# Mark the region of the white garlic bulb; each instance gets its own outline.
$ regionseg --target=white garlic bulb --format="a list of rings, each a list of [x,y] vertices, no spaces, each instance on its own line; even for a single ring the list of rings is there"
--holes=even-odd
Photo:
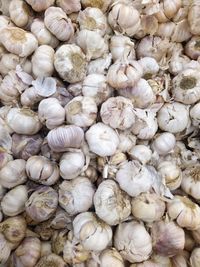
[[[199,23],[200,19],[199,21],[199,16],[200,6],[198,1],[193,1],[190,6],[189,10],[188,11],[188,21],[190,28],[190,32],[194,35],[199,35],[200,33],[199,26],[198,28]]]
[[[119,132],[119,138],[120,142],[118,146],[118,150],[122,152],[129,152],[132,147],[136,144],[136,137],[128,131],[129,132],[123,131],[121,132]]]
[[[99,123],[92,125],[87,132],[86,131],[85,137],[89,146],[90,151],[98,155],[103,157],[105,156],[109,156],[113,155],[116,151],[119,144],[119,138],[116,132],[110,127],[100,122]]]
[[[191,254],[189,262],[190,262],[191,267],[198,267],[200,263],[200,248],[198,247],[196,248],[194,248]]]
[[[80,150],[79,151],[69,152],[64,153],[61,158],[59,164],[60,170],[60,174],[63,179],[70,180],[75,178],[79,175],[80,175],[85,164],[85,157],[84,153]]]
[[[46,125],[47,128],[51,130],[63,124],[65,120],[65,110],[61,105],[59,101],[55,98],[51,97],[51,98],[44,99],[40,101],[38,108],[38,116],[41,122]]]
[[[1,207],[4,214],[8,216],[15,216],[19,214],[25,210],[25,204],[28,198],[28,191],[25,185],[19,185],[17,186],[6,193],[1,202]]]
[[[20,101],[22,105],[22,106],[27,107],[32,107],[41,100],[43,99],[43,97],[39,95],[38,94],[35,88],[35,87],[31,86],[33,87],[30,87],[26,89],[25,90],[21,95],[20,97]]]
[[[114,248],[110,248],[103,251],[102,252],[99,257],[100,265],[102,267],[125,267],[123,258],[122,257],[118,251]]]
[[[84,136],[84,132],[83,132],[82,128],[79,127],[74,125],[69,125],[67,126],[62,126],[55,128],[48,133],[47,138],[48,144],[53,151],[60,152],[66,151],[69,148],[80,148],[80,147],[82,144]]]
[[[116,182],[112,180],[106,180],[101,183],[98,187],[94,195],[94,203],[95,211],[98,217],[110,225],[116,225],[127,219],[131,212],[131,210],[130,199],[128,195],[120,189]]]
[[[95,191],[93,185],[89,179],[85,177],[78,177],[70,181],[64,181],[60,184],[59,189],[59,203],[62,208],[66,210],[66,212],[70,215],[75,215],[82,212],[88,211],[89,209],[93,204],[93,196]]]
[[[10,17],[15,24],[19,27],[25,27],[29,22],[31,18],[31,10],[27,3],[21,0],[12,0],[9,6],[9,13]]]
[[[177,133],[183,131],[187,126],[189,122],[189,107],[185,105],[178,102],[174,102],[170,103],[165,103],[161,109],[159,110],[157,118],[158,122],[159,128],[165,131],[172,133]]]
[[[26,1],[32,8],[34,10],[37,12],[40,12],[46,10],[48,7],[53,5],[55,1],[56,0],[26,0]]]
[[[168,132],[164,132],[156,136],[153,142],[152,143],[152,149],[155,151],[160,155],[165,155],[172,151],[174,148],[176,143],[176,139],[175,137],[172,133]]]
[[[151,238],[149,234],[143,225],[135,221],[129,221],[131,222],[126,222],[119,224],[115,233],[114,240],[114,242],[115,248],[119,251],[123,258],[127,260],[132,263],[137,262],[141,262],[149,258],[150,255],[152,251],[152,243]]]
[[[197,59],[200,55],[199,46],[200,39],[199,36],[193,36],[187,43],[185,46],[185,54],[192,59],[197,60]]]
[[[76,97],[75,97],[70,101],[68,103],[65,107],[66,117],[66,119],[68,123],[76,125],[80,127],[86,127],[90,126],[95,123],[95,122],[97,115],[97,106],[95,102],[92,97],[82,96],[78,96]]]
[[[112,55],[110,53],[108,54],[106,53],[103,57],[93,60],[88,63],[87,70],[87,74],[101,74],[105,75],[107,73],[107,69],[108,69],[112,62],[111,63],[112,59]]]
[[[0,61],[0,72],[2,76],[4,76],[8,74],[11,70],[15,70],[17,66],[18,65],[20,64],[20,60],[19,56],[15,55],[11,53],[5,53],[1,56]]]
[[[145,164],[150,161],[152,156],[152,152],[150,148],[148,146],[142,145],[134,145],[128,152],[128,153],[131,158],[132,159],[140,161],[143,164]]]
[[[138,196],[140,193],[149,191],[152,185],[152,178],[150,173],[148,169],[139,162],[139,161],[134,160],[125,163],[121,166],[116,175],[116,179],[120,186],[122,190],[123,190],[133,197]]]
[[[61,77],[62,78],[66,81],[70,83],[74,83],[83,80],[86,74],[86,70],[87,66],[86,57],[85,55],[80,48],[80,47],[74,44],[66,44],[61,46],[57,49],[57,50],[55,54],[54,61],[54,65],[56,70]]]
[[[200,112],[199,111],[200,107],[200,103],[199,102],[195,104],[195,105],[191,107],[190,112],[190,117],[192,121],[192,124],[195,126],[199,126],[200,122],[200,114],[199,116]]]
[[[155,14],[155,15],[159,22],[166,22],[174,17],[178,11],[181,7],[182,6],[182,2],[179,0],[172,0],[174,1],[166,0],[162,1],[164,2],[159,3],[158,13],[157,11]]]
[[[81,5],[80,0],[56,0],[56,5],[62,8],[65,13],[68,14],[69,14],[80,11],[81,7]]]
[[[45,11],[44,20],[45,25],[50,32],[54,35],[55,35],[58,40],[63,41],[67,41],[72,37],[74,33],[74,29],[70,18],[68,18],[64,11],[61,8],[52,6],[54,7],[50,7]]]
[[[2,233],[0,233],[0,263],[2,264],[6,263],[9,258],[11,251],[11,247],[9,243],[6,239]]]
[[[112,231],[111,227],[98,218],[97,217],[94,212],[83,212],[76,216],[73,222],[74,234],[77,239],[81,241],[81,243],[86,250],[100,251],[106,248],[111,241],[112,239]]]
[[[27,178],[25,170],[26,161],[22,159],[15,159],[17,160],[9,161],[0,171],[0,184],[4,187],[9,189],[26,182]]]
[[[144,76],[148,77],[153,75],[157,73],[159,70],[159,65],[155,59],[151,57],[144,57],[142,58],[138,61],[141,65],[143,69]]]
[[[0,29],[6,28],[7,27],[11,27],[15,26],[11,21],[11,19],[5,15],[0,15]]]
[[[39,77],[48,77],[52,75],[54,70],[54,50],[51,46],[45,45],[40,45],[35,51],[32,57],[32,71],[34,76],[38,78]]]
[[[33,53],[37,47],[38,45],[37,39],[35,37],[32,33],[25,31],[23,29],[16,27],[8,27],[1,30],[0,41],[3,45],[8,51],[21,57],[26,57]]]

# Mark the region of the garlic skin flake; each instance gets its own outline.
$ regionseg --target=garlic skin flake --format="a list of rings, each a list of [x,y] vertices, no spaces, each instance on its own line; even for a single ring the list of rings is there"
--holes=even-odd
[[[148,259],[149,258],[152,251],[152,243],[151,238],[144,226],[136,221],[133,220],[129,222],[125,222],[118,225],[114,238],[114,242],[115,248],[119,251],[123,258],[127,260],[132,263],[137,262],[141,262]]]
[[[99,123],[92,125],[86,133],[85,136],[87,142],[89,146],[90,151],[102,157],[109,156],[113,155],[116,151],[119,144],[119,138],[116,132],[110,127],[100,122]]]
[[[112,231],[111,227],[98,218],[97,217],[94,212],[83,212],[76,216],[73,222],[74,234],[77,239],[80,240],[81,243],[86,250],[99,251],[104,250],[112,240]]]
[[[124,221],[130,215],[131,211],[130,199],[128,195],[120,189],[118,185],[115,181],[111,180],[104,180],[98,187],[94,195],[94,203],[95,211],[98,217],[110,225],[116,225]]]

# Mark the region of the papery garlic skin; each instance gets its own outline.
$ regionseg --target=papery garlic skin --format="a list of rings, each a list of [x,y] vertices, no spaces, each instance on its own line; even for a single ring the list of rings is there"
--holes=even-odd
[[[61,158],[59,164],[60,170],[60,174],[63,179],[70,180],[75,178],[79,175],[80,175],[85,164],[85,157],[84,153],[80,150],[79,151],[69,152],[64,153]]]
[[[152,152],[150,148],[148,146],[142,145],[136,145],[132,147],[128,152],[128,153],[131,158],[132,159],[140,161],[143,164],[145,164],[150,161],[152,156]]]
[[[22,159],[15,159],[17,160],[9,161],[0,171],[0,184],[4,187],[9,189],[26,182],[27,178],[25,170],[26,161]]]
[[[63,10],[66,14],[70,14],[75,12],[79,12],[81,8],[81,5],[80,0],[56,0],[56,5],[62,8]]]
[[[118,146],[119,151],[124,152],[129,152],[132,147],[136,144],[136,137],[132,134],[128,132],[124,131],[123,131],[119,133],[119,138],[120,142]]]
[[[1,207],[4,214],[8,216],[15,216],[19,214],[25,210],[25,204],[28,198],[28,194],[27,187],[24,185],[19,185],[17,186],[6,193],[1,202]]]
[[[172,151],[175,146],[176,140],[175,136],[172,133],[168,132],[164,132],[166,133],[162,133],[156,137],[155,138],[152,144],[152,146],[153,150],[157,152],[160,155],[165,155]]]
[[[100,122],[99,123],[92,125],[87,132],[86,131],[85,137],[89,146],[90,151],[98,155],[103,157],[105,156],[109,156],[113,155],[116,151],[119,144],[119,140],[118,136],[114,130],[110,127]]]
[[[62,78],[66,81],[70,83],[73,83],[78,82],[83,80],[86,74],[86,70],[87,64],[86,57],[85,55],[80,48],[80,47],[74,44],[65,44],[67,45],[63,45],[58,48],[55,54],[54,61],[54,65],[56,70],[61,77]]]
[[[151,238],[149,234],[143,225],[135,221],[131,221],[129,222],[125,222],[118,225],[114,238],[114,242],[115,248],[119,251],[123,258],[127,260],[132,263],[137,262],[141,262],[149,258],[150,255],[152,251],[152,243]]]
[[[28,107],[32,107],[38,102],[44,98],[39,95],[38,95],[36,90],[33,86],[28,88],[21,94],[20,99],[20,101],[23,106]]]
[[[200,122],[200,117],[199,113],[200,115],[199,111],[200,107],[200,103],[196,103],[192,108],[191,106],[190,113],[190,117],[192,120],[192,124],[195,126],[199,126]]]
[[[64,181],[60,184],[59,189],[59,203],[62,208],[66,210],[66,212],[70,215],[75,215],[81,212],[84,212],[89,210],[89,209],[93,204],[93,196],[95,191],[93,185],[89,179],[85,177],[78,177],[70,181]]]
[[[126,220],[130,214],[131,210],[130,199],[128,195],[120,189],[116,182],[112,180],[104,180],[98,187],[94,195],[94,203],[95,211],[98,217],[110,225],[116,225]]]
[[[40,12],[45,10],[49,7],[54,4],[55,0],[26,0],[26,1],[32,8],[34,10],[37,12]]]
[[[34,52],[38,45],[37,39],[35,37],[32,33],[23,30],[23,29],[16,27],[8,27],[1,30],[0,41],[3,45],[8,51],[21,57],[26,57],[30,55]]]
[[[114,248],[110,248],[105,250],[100,254],[99,261],[100,259],[100,266],[103,267],[124,267],[124,261],[122,257],[118,251]]]
[[[22,27],[26,26],[29,22],[31,13],[30,7],[23,1],[21,0],[12,0],[9,6],[9,14],[12,20],[18,27]]]
[[[76,125],[80,127],[86,127],[90,126],[95,123],[95,122],[97,115],[97,106],[95,102],[92,97],[82,96],[76,96],[78,97],[74,97],[65,107],[66,117],[66,119],[68,123]]]
[[[131,127],[135,121],[135,115],[133,111],[133,106],[131,100],[128,99],[121,96],[116,96],[118,97],[111,97],[107,100],[101,105],[100,115],[102,120],[104,124],[106,124],[115,129],[125,130],[126,129],[131,128]]]
[[[59,267],[67,267],[67,266],[62,257],[57,255],[53,253],[46,255],[40,258],[40,259],[35,266],[36,267],[47,267],[52,265],[54,267],[54,266]]]
[[[63,124],[65,120],[65,110],[61,105],[59,101],[55,98],[51,97],[51,98],[44,99],[40,101],[38,108],[38,115],[41,122],[45,124],[48,129],[53,129]]]
[[[159,110],[157,118],[158,122],[159,128],[165,131],[172,133],[177,133],[183,131],[187,126],[189,122],[189,113],[188,106],[185,105],[178,102],[174,102],[172,103],[168,103],[164,104],[162,108]]]
[[[112,59],[112,56],[109,52],[109,54],[106,53],[103,57],[93,60],[88,63],[87,70],[87,74],[101,74],[105,75],[107,73],[107,69],[108,69],[112,62],[111,63]]]
[[[123,164],[118,171],[116,175],[116,179],[119,184],[121,189],[122,189],[126,192],[131,196],[133,197],[137,196],[141,193],[143,192],[147,192],[151,187],[152,183],[152,178],[147,168],[140,163],[139,161],[134,160]]]
[[[191,267],[198,267],[200,263],[200,249],[198,246],[196,249],[195,247],[191,254],[189,262],[190,262]]]
[[[52,6],[54,7],[49,7],[45,12],[44,21],[45,25],[50,32],[54,35],[55,35],[58,40],[63,41],[67,41],[72,37],[74,33],[74,29],[71,21],[67,16],[63,10],[61,8]]]
[[[83,8],[92,7],[98,8],[100,9],[105,13],[108,8],[112,2],[112,0],[106,0],[108,1],[100,0],[96,1],[92,0],[81,0],[81,5],[82,3]]]

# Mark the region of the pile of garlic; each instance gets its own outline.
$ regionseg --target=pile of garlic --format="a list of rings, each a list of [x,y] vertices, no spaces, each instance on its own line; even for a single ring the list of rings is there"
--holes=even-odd
[[[7,267],[200,267],[200,144],[199,140],[200,108],[200,1],[173,0],[0,0],[0,266]]]

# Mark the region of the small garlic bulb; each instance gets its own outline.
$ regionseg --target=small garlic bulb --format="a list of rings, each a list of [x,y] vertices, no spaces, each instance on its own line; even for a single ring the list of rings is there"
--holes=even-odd
[[[32,8],[34,10],[37,12],[40,12],[46,10],[46,9],[54,4],[55,0],[26,0],[26,1]]]
[[[128,58],[130,60],[135,60],[136,57],[135,52],[135,45],[133,41],[127,36],[121,35],[112,35],[110,41],[110,48],[109,46],[112,55],[112,59],[115,61],[123,58],[126,54]]]
[[[37,38],[39,46],[40,45],[48,45],[52,47],[53,48],[57,47],[59,43],[58,39],[46,28],[43,20],[39,18],[35,18],[32,23],[31,26],[31,31],[35,36]]]
[[[63,10],[66,14],[70,14],[75,12],[79,12],[81,8],[81,5],[80,0],[56,0],[56,5],[62,8]]]
[[[94,195],[94,203],[95,211],[98,217],[110,225],[116,225],[127,219],[131,212],[130,198],[129,197],[126,193],[121,190],[116,182],[112,180],[104,180],[98,187]]]
[[[88,97],[92,97],[96,103],[98,105],[105,101],[106,100],[110,97],[113,91],[111,87],[108,84],[106,78],[107,77],[102,74],[97,74],[95,73],[87,75],[83,81],[82,88],[82,92],[83,96]]]
[[[152,143],[152,149],[155,151],[160,155],[165,155],[172,151],[174,148],[176,143],[176,139],[175,137],[172,133],[168,132],[164,132],[156,136],[153,142]]]
[[[38,108],[38,116],[41,122],[46,125],[47,128],[51,130],[63,124],[65,120],[65,110],[61,105],[59,101],[55,98],[51,97],[51,98],[44,99],[40,101]]]
[[[198,1],[193,1],[190,6],[188,12],[188,21],[190,29],[190,32],[194,35],[199,35],[200,33],[199,24],[200,20],[199,15],[200,10],[200,6]]]
[[[124,261],[122,257],[118,251],[114,248],[110,248],[103,251],[102,252],[99,257],[100,265],[102,267],[125,267]]]
[[[185,54],[192,59],[197,60],[197,59],[200,55],[199,44],[200,46],[200,40],[199,36],[193,36],[187,43],[185,46]]]
[[[48,77],[52,75],[54,70],[54,50],[51,46],[47,45],[40,45],[35,51],[32,57],[32,71],[34,76],[38,78],[39,77]]]
[[[1,56],[0,61],[0,72],[2,76],[4,76],[8,74],[11,70],[15,70],[17,66],[18,65],[20,64],[20,60],[19,56],[15,55],[11,53],[5,53]]]
[[[129,3],[118,2],[114,2],[108,15],[108,21],[113,30],[117,33],[121,33],[131,37],[135,34],[136,34],[140,27],[140,14],[137,9],[136,9]]]
[[[64,262],[63,258],[55,254],[51,253],[52,254],[49,254],[40,258],[40,259],[34,267],[51,267],[49,266],[54,267],[67,267],[66,263]]]
[[[174,220],[176,219],[177,224],[183,228],[185,228],[189,230],[195,230],[199,228],[200,222],[200,207],[195,203],[185,196],[180,196],[176,195],[171,201],[167,203],[167,211],[171,219]]]
[[[76,40],[77,45],[82,49],[85,54],[88,61],[92,59],[96,59],[102,57],[108,50],[108,45],[105,38],[104,38],[97,32],[85,29],[81,30],[77,33]]]
[[[85,55],[80,48],[80,47],[74,44],[66,44],[61,46],[57,49],[57,50],[55,54],[54,61],[54,65],[56,70],[60,76],[61,78],[70,83],[73,83],[78,82],[83,80],[86,74],[86,70],[87,66],[86,57]]]
[[[31,10],[27,3],[21,0],[12,0],[9,6],[9,14],[11,19],[16,25],[17,26],[22,28],[26,26],[29,22],[31,18]]]
[[[124,89],[128,87],[133,87],[139,80],[142,76],[143,74],[143,70],[141,66],[137,61],[133,60],[119,61],[120,60],[117,61],[109,67],[107,75],[107,80],[110,86],[111,86],[115,89]]]
[[[112,239],[112,231],[111,227],[98,218],[97,217],[94,212],[85,212],[78,214],[73,221],[74,237],[81,241],[81,245],[82,244],[84,249],[88,250],[99,251],[103,250],[108,246]]]
[[[89,146],[90,151],[102,157],[109,156],[113,155],[116,151],[119,144],[119,138],[116,132],[110,127],[100,122],[99,123],[92,125],[86,133],[85,136],[87,142]]]
[[[93,185],[89,179],[85,177],[78,177],[70,181],[63,181],[59,186],[59,203],[62,208],[66,210],[66,212],[70,215],[75,215],[81,212],[84,212],[89,210],[89,209],[93,204],[93,196],[95,191]]]
[[[132,147],[136,144],[136,137],[128,131],[129,132],[123,131],[121,132],[119,132],[119,138],[120,142],[118,146],[118,150],[122,152],[129,152]]]
[[[151,238],[144,226],[136,221],[132,220],[132,221],[119,224],[115,233],[114,239],[114,243],[115,247],[120,253],[122,257],[132,263],[137,262],[141,262],[149,258],[150,255],[152,251],[152,243]]]
[[[11,251],[11,247],[8,241],[7,241],[2,233],[0,233],[0,263],[2,264],[6,263],[9,258]]]
[[[44,185],[52,185],[56,183],[58,181],[59,177],[59,169],[57,165],[53,162],[46,158],[42,156],[32,156],[27,160],[26,167],[26,172],[29,178],[37,183]]]
[[[101,9],[105,14],[106,11],[109,7],[112,2],[112,0],[97,0],[99,1],[93,0],[81,0],[81,3],[84,9],[88,7],[93,7]]]
[[[58,40],[63,41],[67,41],[73,36],[74,32],[73,24],[72,23],[70,18],[68,18],[64,11],[61,8],[52,6],[54,7],[50,7],[45,11],[44,20],[45,25],[47,28]]]
[[[134,160],[125,163],[120,167],[116,175],[116,179],[119,184],[121,189],[128,193],[129,195],[133,197],[137,196],[143,192],[148,192],[152,185],[152,178],[150,173],[148,169],[139,162],[139,161]]]
[[[145,57],[141,58],[138,62],[142,67],[143,69],[144,77],[150,77],[157,73],[159,70],[159,65],[156,60],[152,57]]]
[[[25,204],[28,198],[28,191],[26,186],[24,185],[19,185],[17,186],[6,193],[3,198],[1,202],[1,207],[4,214],[8,216],[15,216],[19,214],[25,210]]]
[[[32,193],[32,194],[26,202],[25,207],[26,205],[26,211],[27,215],[35,221],[38,222],[42,222],[48,220],[56,210],[58,205],[58,195],[56,191],[52,187],[48,186],[41,186]]]
[[[165,103],[162,107],[158,112],[157,121],[158,119],[158,125],[161,130],[166,131],[172,133],[178,133],[184,130],[187,126],[189,122],[189,110],[188,106],[185,105],[178,102],[174,102],[170,103]]]
[[[23,29],[16,27],[8,27],[1,30],[0,41],[3,45],[9,52],[17,55],[21,57],[26,57],[30,55],[34,52],[38,45],[38,41],[32,33],[23,30]]]
[[[21,108],[11,108],[6,117],[7,124],[9,125],[9,126],[15,133],[22,134],[30,135],[35,134],[41,129],[42,125],[40,121],[39,120],[37,113],[33,112],[31,109],[25,108],[19,109]]]
[[[132,199],[131,203],[132,209],[132,213],[134,217],[145,222],[152,223],[152,222],[160,220],[164,214],[165,210],[165,205],[164,201],[156,194],[154,193],[143,193],[138,196]]]
[[[168,222],[162,221],[158,221],[160,222],[154,222],[152,226],[151,231],[152,240],[154,251],[160,255],[170,257],[175,255],[180,252],[184,249],[185,237],[184,230],[178,226],[175,222],[172,221]]]
[[[128,152],[128,153],[131,158],[132,159],[137,160],[143,164],[145,164],[150,161],[152,156],[152,152],[151,150],[148,146],[142,145],[134,145]]]
[[[69,148],[80,148],[83,142],[84,134],[83,130],[79,127],[74,125],[69,125],[67,126],[62,126],[55,128],[48,133],[47,138],[48,144],[51,149],[56,152],[63,152],[67,150]]]
[[[86,127],[90,126],[95,123],[95,122],[97,115],[97,106],[95,102],[92,97],[82,96],[76,96],[78,97],[74,97],[65,107],[66,117],[66,119],[68,123],[76,125],[80,127]]]
[[[70,180],[75,178],[79,175],[80,175],[85,164],[85,157],[84,153],[80,150],[72,152],[67,152],[63,154],[60,160],[59,164],[60,170],[60,174],[63,179]]]
[[[162,161],[158,164],[157,169],[158,171],[161,176],[164,180],[166,185],[170,190],[174,190],[180,187],[182,179],[182,173],[180,168],[175,162],[171,161]]]
[[[25,237],[25,238],[22,242],[13,253],[13,261],[15,262],[15,266],[18,267],[35,267],[35,266],[37,262],[40,258],[41,243],[39,239],[36,237]]]
[[[9,189],[21,184],[25,183],[27,179],[25,168],[26,164],[26,161],[22,159],[15,159],[17,160],[9,161],[0,171],[0,184],[4,187]]]

